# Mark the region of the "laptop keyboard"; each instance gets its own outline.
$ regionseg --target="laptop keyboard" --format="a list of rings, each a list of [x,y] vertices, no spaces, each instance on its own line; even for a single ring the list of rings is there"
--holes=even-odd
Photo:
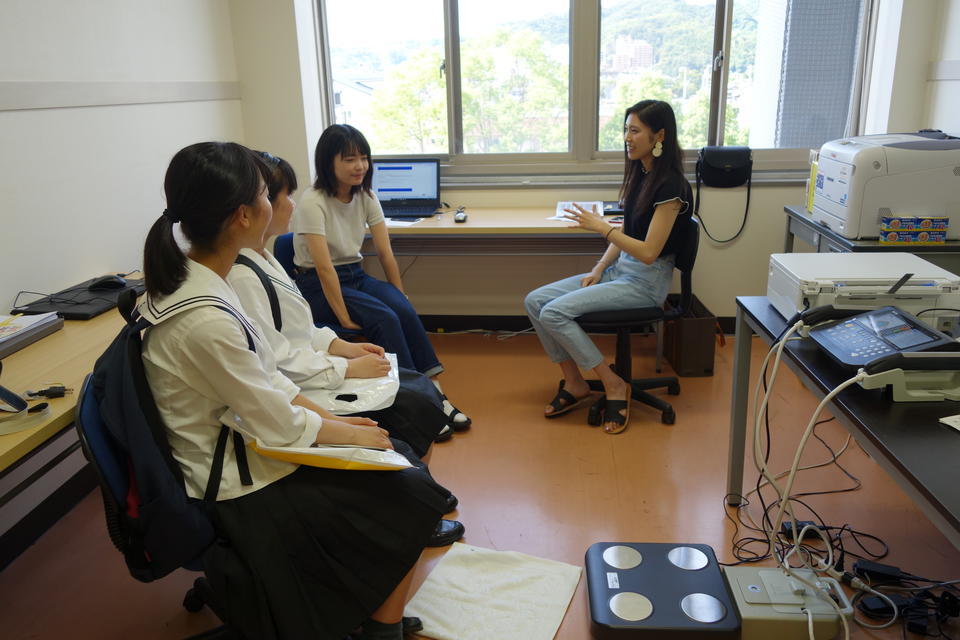
[[[390,217],[417,217],[430,216],[435,213],[435,209],[430,207],[405,207],[401,208],[393,207],[384,207],[383,210],[385,216]]]

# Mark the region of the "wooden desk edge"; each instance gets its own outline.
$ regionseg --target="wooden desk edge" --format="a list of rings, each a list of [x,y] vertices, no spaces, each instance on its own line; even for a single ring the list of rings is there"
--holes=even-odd
[[[19,394],[28,389],[36,389],[51,383],[61,383],[74,390],[61,398],[49,400],[51,414],[44,422],[28,429],[0,436],[0,474],[72,423],[82,382],[92,370],[96,360],[117,334],[125,322],[114,308],[90,320],[70,320],[65,322],[63,329],[45,337],[4,359],[4,386]]]

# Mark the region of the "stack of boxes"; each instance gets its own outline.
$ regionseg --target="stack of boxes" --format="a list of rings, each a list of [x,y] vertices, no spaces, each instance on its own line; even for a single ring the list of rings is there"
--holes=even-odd
[[[879,237],[880,245],[902,245],[907,246],[944,244],[946,240],[949,218],[945,216],[886,216],[881,218]]]

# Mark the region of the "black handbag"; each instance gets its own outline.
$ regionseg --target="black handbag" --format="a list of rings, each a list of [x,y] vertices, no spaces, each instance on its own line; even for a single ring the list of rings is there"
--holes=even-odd
[[[724,243],[736,239],[744,229],[749,208],[752,177],[752,149],[744,146],[708,146],[700,149],[696,166],[696,191],[694,213],[700,220],[706,234],[712,241]],[[700,191],[701,183],[706,186],[717,188],[732,188],[747,184],[747,197],[744,215],[740,228],[734,236],[725,240],[718,240],[710,234],[699,211],[701,198]]]

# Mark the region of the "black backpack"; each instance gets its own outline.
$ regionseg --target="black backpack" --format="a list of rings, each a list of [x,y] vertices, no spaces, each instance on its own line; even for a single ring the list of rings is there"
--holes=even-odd
[[[189,498],[185,491],[182,470],[172,455],[164,426],[147,381],[141,354],[143,330],[152,325],[134,309],[136,295],[132,290],[118,299],[118,306],[127,324],[97,361],[91,378],[92,392],[113,448],[118,457],[128,463],[129,485],[125,511],[111,514],[110,500],[105,500],[111,539],[124,556],[131,575],[140,581],[149,582],[160,578],[180,567],[198,568],[200,556],[216,539],[214,528],[205,513],[202,501]],[[252,484],[242,437],[224,425],[221,429],[205,493],[204,500],[216,500],[227,441],[232,433],[241,480],[244,485]],[[255,350],[252,336],[244,326],[250,350]],[[232,315],[236,315],[230,308],[217,306]]]

